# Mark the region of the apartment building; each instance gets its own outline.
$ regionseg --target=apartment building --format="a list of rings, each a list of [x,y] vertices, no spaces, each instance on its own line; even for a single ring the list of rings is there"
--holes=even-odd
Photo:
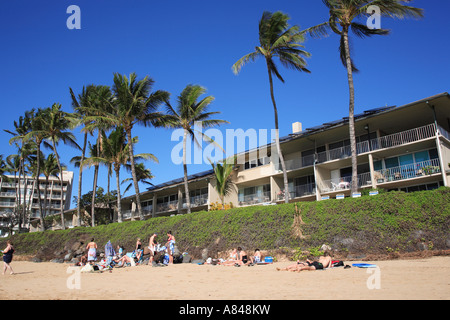
[[[19,179],[13,175],[7,175],[0,178],[0,236],[7,236],[9,231],[9,227],[11,215],[21,207],[26,206],[27,216],[22,227],[29,228],[33,220],[39,219],[38,192],[36,182],[34,178],[27,176],[24,178]],[[47,215],[60,214],[61,196],[62,192],[64,203],[64,210],[70,209],[70,203],[72,190],[73,172],[69,171],[63,171],[63,185],[62,187],[59,178],[50,176],[47,183],[45,177],[40,177],[39,182],[40,194],[42,206],[44,206],[44,199],[47,207],[43,207]]]
[[[432,189],[450,185],[450,97],[448,93],[443,93],[401,106],[389,106],[365,111],[355,115],[355,128],[358,170],[357,182],[359,190],[371,189],[401,190],[407,192]],[[354,196],[350,189],[352,181],[351,154],[347,116],[340,119],[303,130],[300,122],[293,123],[291,135],[279,138],[287,169],[290,201],[313,201]],[[271,154],[275,147],[270,144],[262,148],[257,148],[241,154],[246,160],[236,166],[233,174],[234,192],[225,199],[225,203],[232,203],[234,207],[253,205],[266,205],[284,202],[285,193],[281,167],[279,161],[273,161]],[[186,213],[186,199],[182,177],[150,188],[141,194],[142,207],[146,216],[153,217]],[[210,170],[189,176],[191,211],[207,210],[213,202],[219,201],[218,195],[214,188],[214,172]],[[122,207],[125,219],[138,218],[133,195],[123,199]]]

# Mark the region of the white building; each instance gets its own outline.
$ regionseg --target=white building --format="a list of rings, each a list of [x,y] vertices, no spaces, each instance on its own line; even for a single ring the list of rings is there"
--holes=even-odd
[[[22,222],[22,228],[28,228],[32,220],[39,219],[39,208],[37,187],[36,180],[29,176],[19,179],[13,175],[7,175],[4,177],[0,178],[0,236],[8,236],[11,217],[19,217],[15,212],[20,211],[20,215]],[[39,182],[42,210],[45,210],[47,216],[60,213],[61,197],[62,192],[64,204],[64,210],[70,209],[70,202],[72,190],[73,172],[69,171],[63,171],[63,184],[62,189],[59,178],[55,177],[48,177],[48,184],[45,177],[40,177]],[[23,207],[24,203],[26,207],[26,214],[23,218]],[[17,225],[13,228],[17,230]]]

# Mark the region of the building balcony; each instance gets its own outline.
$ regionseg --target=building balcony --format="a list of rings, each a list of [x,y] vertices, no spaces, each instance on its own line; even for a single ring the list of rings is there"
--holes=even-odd
[[[190,197],[190,202],[191,208],[193,208],[206,205],[208,204],[208,194],[201,194],[203,195],[193,196],[195,197]],[[182,207],[183,209],[187,208],[187,204],[184,198],[183,200]]]
[[[396,133],[357,143],[356,147],[356,151],[358,155],[379,150],[405,145],[411,143],[433,138],[436,136],[436,128],[435,124],[430,124],[428,125],[412,129]],[[317,153],[317,164],[351,157],[351,146],[345,146],[343,147],[331,149],[323,152]],[[285,161],[287,171],[295,170],[314,165],[314,155],[309,155],[299,158]],[[439,126],[439,132],[446,137],[450,137],[450,134]],[[275,165],[275,172],[282,172],[281,164]]]
[[[334,179],[324,180],[320,183],[319,190],[323,193],[350,190],[352,183],[352,177],[350,176],[348,177],[342,177],[338,179]],[[370,172],[365,172],[367,173],[362,173],[357,175],[358,189],[364,187],[371,187],[371,177]]]
[[[381,184],[396,181],[422,177],[426,176],[430,176],[434,174],[441,174],[441,169],[440,164],[438,159],[432,159],[424,161],[411,164],[403,165],[391,168],[379,170],[375,171],[374,175],[376,179],[377,184]]]
[[[239,206],[243,206],[254,205],[264,203],[272,201],[271,200],[270,192],[265,192],[261,193],[253,194],[242,196],[240,197],[239,202]]]

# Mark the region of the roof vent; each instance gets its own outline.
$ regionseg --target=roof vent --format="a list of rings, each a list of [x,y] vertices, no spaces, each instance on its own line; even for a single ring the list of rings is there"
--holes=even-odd
[[[295,122],[293,123],[292,124],[292,133],[294,134],[302,132],[302,123],[300,122]]]

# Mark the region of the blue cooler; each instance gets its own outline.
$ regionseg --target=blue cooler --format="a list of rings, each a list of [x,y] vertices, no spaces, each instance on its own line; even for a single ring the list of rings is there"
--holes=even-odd
[[[264,262],[267,263],[273,263],[273,257],[269,256],[268,256],[264,258]]]

